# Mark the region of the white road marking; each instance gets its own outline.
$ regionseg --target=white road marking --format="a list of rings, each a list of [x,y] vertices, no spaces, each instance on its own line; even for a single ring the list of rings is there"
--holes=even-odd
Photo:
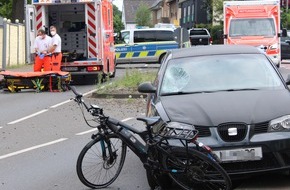
[[[49,108],[55,108],[70,102],[73,100],[68,100],[63,102],[62,102],[52,106]]]
[[[4,127],[0,126],[0,129]]]
[[[93,90],[92,90],[83,94],[83,96],[86,96],[96,91],[97,89]]]
[[[41,114],[49,110],[47,109],[43,109],[45,110],[40,111],[25,117],[19,119],[8,123],[8,125],[14,124],[22,121],[33,117],[37,115]],[[59,106],[63,105],[70,102],[71,101],[73,100],[66,100],[66,101],[56,104],[50,107],[51,108],[55,108]],[[83,96],[85,96],[94,92],[95,91],[97,90],[92,90],[88,92],[83,94]]]
[[[90,133],[95,131],[99,129],[96,128],[86,131],[75,134],[76,135],[78,136]],[[131,118],[127,118],[120,121],[124,122],[135,118],[133,117],[129,117]]]
[[[62,138],[60,139],[46,143],[38,145],[25,149],[11,153],[4,155],[0,156],[0,160],[3,159],[17,155],[33,150],[43,147],[58,143],[64,141],[68,139],[69,138]]]
[[[43,109],[45,110],[40,111],[25,117],[19,119],[11,122],[7,124],[9,125],[17,123],[30,118],[43,113],[49,110],[47,109]]]
[[[93,129],[79,133],[75,134],[76,135],[78,136],[90,133],[95,131],[99,129],[95,128]]]

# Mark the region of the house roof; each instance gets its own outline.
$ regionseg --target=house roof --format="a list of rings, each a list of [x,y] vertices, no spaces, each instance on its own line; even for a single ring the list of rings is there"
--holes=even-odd
[[[150,7],[150,9],[155,10],[161,9],[162,3],[163,5],[163,0],[155,0],[155,1]]]
[[[135,18],[136,12],[140,6],[140,5],[142,2],[149,7],[153,6],[151,5],[157,0],[123,0],[123,4],[124,8],[125,16],[126,23],[135,23]]]

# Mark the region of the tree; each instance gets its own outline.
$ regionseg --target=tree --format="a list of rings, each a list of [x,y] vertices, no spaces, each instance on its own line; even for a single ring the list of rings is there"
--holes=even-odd
[[[135,21],[138,26],[150,26],[152,25],[151,20],[151,11],[150,11],[148,6],[142,3],[141,3],[139,7],[136,12],[136,14]]]
[[[22,24],[25,18],[24,17],[24,0],[11,0],[13,1],[12,6],[12,11],[11,20],[14,22],[17,18]]]
[[[11,19],[12,4],[12,0],[0,0],[0,16],[4,17],[5,18]]]
[[[21,22],[25,19],[24,16],[24,6],[25,0],[0,0],[0,16],[4,17],[12,20],[12,22],[15,22],[15,19],[17,19]],[[30,4],[31,2],[31,0],[27,0],[27,3]]]
[[[120,31],[124,29],[124,24],[122,22],[122,18],[121,20],[122,14],[122,12],[116,7],[118,6],[113,5],[113,18],[114,16],[113,21],[114,31],[115,33],[119,33]]]

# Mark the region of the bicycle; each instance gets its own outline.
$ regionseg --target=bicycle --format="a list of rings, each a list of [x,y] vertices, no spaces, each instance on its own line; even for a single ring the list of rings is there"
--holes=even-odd
[[[92,140],[82,149],[77,160],[77,174],[81,182],[88,187],[96,189],[105,188],[114,182],[121,172],[126,156],[127,146],[140,158],[146,170],[148,183],[152,189],[159,186],[166,189],[171,185],[168,181],[168,177],[181,188],[186,190],[195,189],[218,189],[231,190],[231,179],[224,169],[218,164],[219,160],[209,147],[197,141],[198,131],[191,127],[179,126],[170,126],[165,123],[158,117],[145,117],[136,119],[145,122],[146,126],[146,130],[140,131],[125,123],[113,118],[104,115],[103,109],[95,105],[88,106],[83,99],[83,95],[77,92],[75,87],[71,85],[70,89],[74,92],[75,96],[74,101],[80,105],[85,121],[89,126],[97,128],[98,132],[92,135]],[[86,119],[84,115],[83,108],[85,108],[95,119],[98,124],[97,126],[91,126]],[[158,126],[163,129],[157,134],[152,132],[152,126]],[[137,135],[147,143],[145,145],[132,134]],[[174,143],[179,145],[173,145]]]

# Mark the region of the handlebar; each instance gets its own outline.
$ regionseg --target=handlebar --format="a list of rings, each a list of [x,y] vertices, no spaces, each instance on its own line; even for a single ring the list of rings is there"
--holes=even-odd
[[[75,86],[69,86],[69,87],[73,92],[76,95],[75,98],[72,99],[79,104],[80,104],[84,105],[87,111],[93,116],[98,116],[102,115],[103,117],[103,109],[98,107],[97,105],[90,105],[90,108],[83,100],[83,95],[77,91]]]

